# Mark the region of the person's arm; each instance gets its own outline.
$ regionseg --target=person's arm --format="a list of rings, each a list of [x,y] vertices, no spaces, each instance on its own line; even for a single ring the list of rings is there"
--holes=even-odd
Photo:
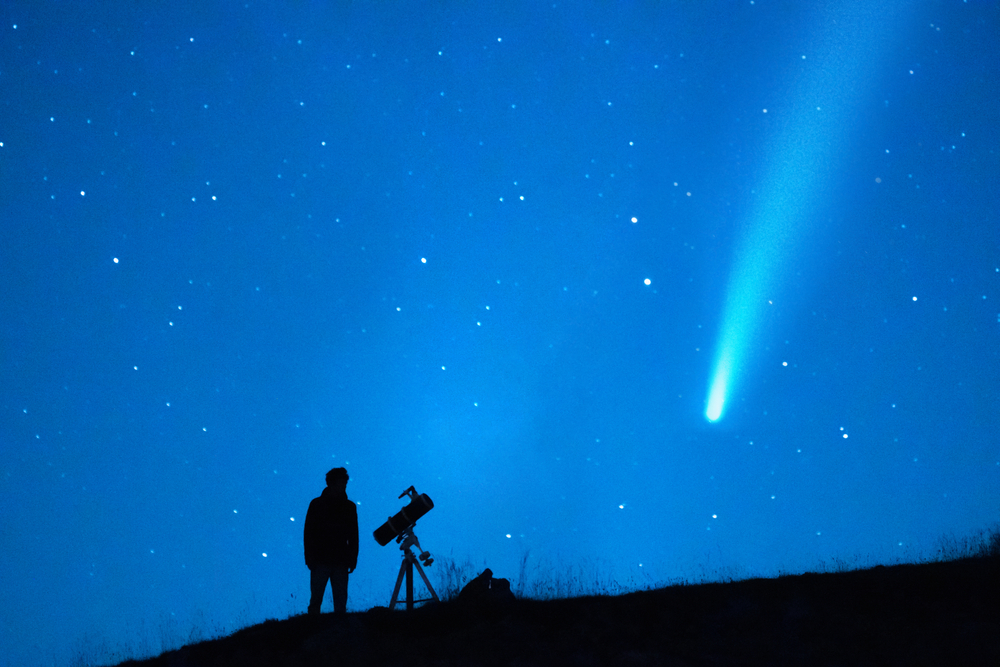
[[[311,502],[308,509],[305,521],[303,534],[304,554],[306,564],[308,569],[312,569],[311,565],[315,552],[315,527],[310,523],[313,516],[313,502]]]
[[[349,568],[349,572],[353,572],[356,567],[359,548],[358,517],[357,516],[357,506],[352,502],[353,513],[352,530],[349,536],[351,548],[351,563]]]

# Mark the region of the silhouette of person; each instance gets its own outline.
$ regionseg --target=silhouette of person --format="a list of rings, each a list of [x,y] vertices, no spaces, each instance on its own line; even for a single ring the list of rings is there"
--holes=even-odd
[[[304,528],[304,552],[306,564],[310,571],[310,581],[311,597],[308,609],[309,614],[319,615],[328,580],[330,582],[335,613],[346,613],[348,576],[356,567],[358,552],[358,522],[356,505],[348,499],[346,489],[349,478],[346,468],[331,469],[326,475],[327,486],[320,496],[310,502]]]

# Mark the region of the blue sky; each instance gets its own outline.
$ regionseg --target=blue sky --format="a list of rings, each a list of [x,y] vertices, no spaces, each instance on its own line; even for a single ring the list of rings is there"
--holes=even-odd
[[[332,466],[348,467],[363,540],[348,604],[357,611],[389,602],[400,553],[369,538],[413,484],[437,505],[417,526],[422,545],[438,558],[517,580],[524,561],[530,582],[579,573],[599,587],[814,569],[832,561],[891,562],[929,555],[944,535],[963,536],[995,523],[1000,495],[998,137],[997,2],[846,4],[834,9],[763,0],[752,2],[629,4],[505,3],[501,10],[447,2],[404,10],[387,3],[218,4],[181,7],[12,1],[0,8],[0,379],[0,567],[3,571],[0,664],[69,664],[76,656],[149,653],[272,617],[304,612],[309,590],[300,537],[305,511]],[[720,349],[739,349],[720,420],[704,418]],[[734,329],[732,311],[753,317]]]

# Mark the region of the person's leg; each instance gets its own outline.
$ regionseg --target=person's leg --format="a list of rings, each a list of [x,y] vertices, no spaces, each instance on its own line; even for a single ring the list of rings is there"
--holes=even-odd
[[[334,613],[345,613],[347,600],[348,580],[349,575],[347,567],[336,566],[331,569],[330,574],[331,590],[333,598],[334,608]]]
[[[310,584],[311,596],[308,611],[311,614],[319,614],[321,609],[323,598],[325,594],[326,583],[330,578],[331,570],[327,567],[317,566],[310,570]]]

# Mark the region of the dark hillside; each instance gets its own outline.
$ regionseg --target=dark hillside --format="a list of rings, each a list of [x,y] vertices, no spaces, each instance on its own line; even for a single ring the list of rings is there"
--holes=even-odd
[[[256,625],[224,638],[188,646],[145,661],[129,661],[123,665],[153,667],[372,665],[741,665],[753,664],[866,665],[1000,665],[1000,561],[994,557],[877,568],[868,570],[673,587],[612,597],[603,596],[543,601],[523,600],[483,609],[451,602],[407,612],[379,608],[338,618],[326,614],[317,620],[302,616]]]

